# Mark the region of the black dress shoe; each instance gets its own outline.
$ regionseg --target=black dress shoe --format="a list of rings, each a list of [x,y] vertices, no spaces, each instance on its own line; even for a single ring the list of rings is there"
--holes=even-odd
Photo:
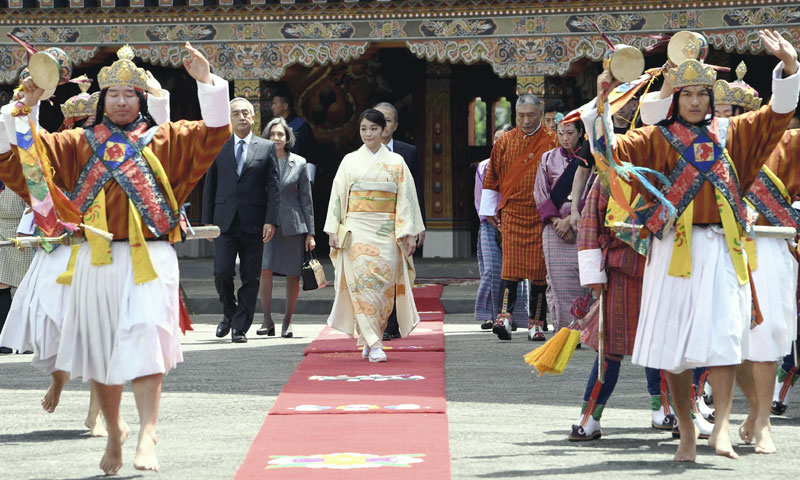
[[[399,331],[397,332],[392,332],[390,335],[390,336],[392,339],[396,339],[401,338],[401,335]]]
[[[232,343],[247,343],[247,339],[244,333],[233,329],[232,334]]]
[[[0,354],[9,354],[13,353],[13,350],[7,347],[0,347]]]
[[[218,325],[216,331],[216,337],[221,338],[225,337],[230,331],[231,327],[230,328],[230,323],[225,321],[221,321]]]
[[[390,341],[392,337],[390,333],[387,331],[383,332],[382,341]]]

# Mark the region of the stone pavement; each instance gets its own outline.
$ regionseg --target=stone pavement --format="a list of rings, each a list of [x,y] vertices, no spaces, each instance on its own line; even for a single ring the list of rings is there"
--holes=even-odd
[[[705,479],[738,477],[793,478],[800,466],[794,454],[800,445],[800,403],[791,400],[787,417],[773,417],[773,433],[779,449],[787,457],[755,455],[751,446],[736,446],[741,458],[736,461],[719,458],[701,440],[697,464],[673,464],[670,460],[677,444],[668,434],[652,430],[643,370],[624,361],[617,389],[604,413],[604,439],[586,444],[570,444],[566,439],[571,423],[576,420],[587,375],[595,352],[578,349],[563,376],[541,378],[531,374],[521,357],[533,347],[521,330],[510,342],[500,342],[491,333],[480,331],[471,314],[448,313],[445,318],[447,394],[453,479],[530,478],[541,474],[585,479],[587,475],[607,473],[619,478],[637,478],[656,473],[668,477],[699,474]],[[122,415],[131,426],[131,436],[124,448],[125,462],[118,478],[231,479],[281,388],[302,358],[302,351],[321,329],[325,315],[297,315],[293,327],[296,339],[256,337],[252,329],[248,344],[236,345],[216,338],[213,332],[219,315],[195,315],[195,331],[184,336],[184,362],[165,379],[158,426],[161,473],[135,471],[131,463],[135,449],[138,418],[129,385],[124,391]],[[88,403],[88,386],[76,380],[67,385],[55,414],[46,414],[38,404],[50,380],[29,365],[29,355],[0,355],[0,474],[9,479],[95,479],[106,440],[88,437],[83,421]],[[477,286],[469,283],[445,287],[444,304],[470,310]],[[734,423],[743,421],[746,406],[739,395],[734,402]],[[443,275],[455,270],[446,264]],[[302,293],[301,303],[311,296]]]

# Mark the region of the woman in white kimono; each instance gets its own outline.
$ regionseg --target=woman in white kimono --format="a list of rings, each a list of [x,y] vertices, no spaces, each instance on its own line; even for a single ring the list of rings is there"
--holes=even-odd
[[[360,117],[360,133],[364,146],[345,156],[339,167],[333,183],[324,230],[328,234],[332,260],[336,271],[334,304],[327,325],[352,336],[359,332],[358,346],[363,346],[362,356],[372,362],[381,362],[387,359],[381,342],[389,314],[396,302],[399,327],[402,337],[406,337],[420,320],[411,291],[415,276],[412,256],[415,249],[415,236],[425,231],[413,179],[402,157],[388,150],[381,142],[381,134],[386,125],[384,114],[374,109],[367,109]]]

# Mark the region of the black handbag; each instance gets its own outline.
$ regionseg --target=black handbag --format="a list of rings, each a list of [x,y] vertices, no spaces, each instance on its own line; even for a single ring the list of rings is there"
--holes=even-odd
[[[304,259],[301,272],[302,280],[302,289],[305,291],[315,290],[327,286],[327,281],[322,266],[313,250],[304,252]]]

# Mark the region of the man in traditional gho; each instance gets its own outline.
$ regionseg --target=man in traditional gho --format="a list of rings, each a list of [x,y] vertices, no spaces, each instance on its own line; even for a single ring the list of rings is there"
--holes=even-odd
[[[730,443],[729,421],[735,366],[748,356],[751,295],[746,256],[740,245],[744,230],[748,227],[743,193],[753,182],[782,135],[796,106],[800,85],[796,49],[775,32],[761,31],[759,35],[765,47],[781,60],[773,74],[773,99],[770,106],[732,119],[707,118],[713,111],[713,84],[716,78],[714,68],[689,59],[666,73],[674,89],[672,116],[658,125],[634,130],[622,136],[614,136],[608,114],[602,115],[608,143],[620,161],[648,167],[670,176],[672,185],[662,191],[677,211],[677,221],[666,216],[666,206],[657,203],[640,215],[641,224],[654,235],[643,279],[643,297],[633,356],[633,363],[666,370],[680,426],[680,444],[674,459],[678,461],[694,461],[696,457],[696,429],[691,420],[691,401],[692,367],[711,366],[710,379],[715,393],[716,421],[709,443],[719,455],[738,458]],[[598,102],[606,103],[604,89],[615,82],[607,70],[598,77]],[[589,129],[594,129],[597,110],[593,108],[583,112],[582,119]]]
[[[606,334],[604,349],[604,382],[598,381],[598,358],[594,363],[586,387],[579,422],[573,425],[569,437],[571,441],[593,440],[601,437],[600,421],[605,406],[616,386],[622,357],[632,353],[640,305],[642,276],[646,259],[629,245],[617,238],[608,224],[623,212],[610,197],[605,186],[599,181],[592,186],[582,212],[578,232],[578,249],[581,285],[595,288],[597,297],[605,295],[603,318]],[[661,380],[658,370],[648,369],[648,388],[654,408],[652,426],[659,429],[673,429],[675,418],[670,409],[667,390],[661,391]]]
[[[516,102],[516,128],[502,135],[494,145],[484,181],[479,215],[489,217],[490,222],[499,228],[502,235],[503,262],[498,300],[501,312],[503,300],[507,293],[508,305],[515,305],[518,281],[530,279],[530,312],[529,339],[544,341],[542,326],[547,314],[546,289],[546,271],[542,241],[542,222],[537,210],[533,192],[538,165],[543,154],[559,145],[555,133],[543,127],[541,122],[542,102],[535,94],[522,94]],[[500,314],[495,321],[492,331],[502,340],[510,340],[512,331],[511,316]]]
[[[58,277],[67,270],[71,249],[65,246],[45,245],[36,249],[33,260],[24,277],[11,304],[10,320],[0,336],[0,345],[11,345],[20,351],[27,350],[33,352],[32,366],[52,376],[52,382],[41,402],[42,408],[49,413],[55,411],[60,399],[60,395],[69,377],[69,373],[55,368],[56,360],[64,314],[69,296],[69,285],[64,281],[59,282]],[[92,81],[86,79],[80,83],[81,93],[69,98],[61,107],[64,121],[59,131],[93,122],[100,93],[87,94]],[[148,70],[147,96],[148,110],[158,125],[169,121],[169,95]],[[11,181],[9,185],[20,189],[17,193],[30,204],[31,200],[27,182],[18,182],[21,165],[16,155],[12,154],[13,159],[4,163],[0,169],[0,177]],[[106,430],[101,417],[97,396],[92,387],[88,414],[84,423],[92,436],[106,436]],[[37,230],[34,213],[30,209],[19,223],[18,232],[27,235],[43,235],[44,227]]]
[[[101,89],[95,125],[52,134],[32,131],[29,114],[36,109],[42,92],[30,78],[24,82],[24,100],[3,111],[4,130],[14,148],[0,156],[0,162],[7,162],[14,151],[24,163],[52,165],[54,182],[72,193],[71,200],[83,215],[83,223],[96,230],[106,230],[113,235],[114,243],[88,230],[74,261],[70,297],[63,324],[56,368],[95,383],[109,434],[106,450],[99,466],[107,474],[115,474],[122,466],[122,446],[129,432],[119,424],[119,404],[124,383],[131,380],[140,418],[140,433],[133,467],[143,470],[158,470],[155,428],[163,376],[182,360],[179,337],[179,277],[177,257],[170,243],[179,239],[178,210],[230,135],[227,82],[211,74],[207,59],[187,43],[184,65],[189,75],[196,79],[203,121],[183,121],[157,126],[148,113],[143,94],[148,79],[144,71],[133,63],[133,50],[126,46],[118,51],[119,60],[101,70],[97,78]]]
[[[785,239],[758,236],[743,240],[763,322],[751,327],[748,352],[742,364],[737,367],[736,380],[750,405],[747,419],[739,428],[739,437],[748,444],[755,440],[755,453],[775,453],[775,447],[770,434],[770,414],[774,385],[773,377],[777,360],[791,351],[791,345],[797,334],[797,263]],[[788,129],[744,197],[759,216],[757,225],[800,229],[800,215],[791,205],[791,199],[800,194],[800,171],[794,161],[800,149],[800,137]],[[731,118],[759,108],[761,103],[758,93],[743,80],[747,70],[743,62],[736,68],[737,80],[730,83],[720,79],[714,83],[715,116],[719,118]],[[652,99],[644,104],[642,108],[652,111],[667,112],[669,99]],[[695,401],[702,402],[697,391]]]
[[[577,156],[587,161],[578,167],[575,173],[572,186],[571,193],[571,198],[583,198],[588,179],[595,165],[595,161],[591,154],[589,141],[583,143],[581,150]],[[616,113],[612,114],[613,129],[615,134],[622,134],[635,127],[634,123],[639,103],[638,97],[631,97]],[[580,207],[580,203],[573,203],[571,207],[570,218],[570,223],[573,229],[577,229],[581,214]]]
[[[593,440],[601,437],[600,420],[605,407],[616,386],[622,357],[632,354],[638,322],[645,257],[631,246],[632,238],[620,239],[611,227],[615,222],[622,221],[627,215],[609,194],[607,188],[601,182],[595,182],[582,213],[578,236],[581,285],[593,287],[598,298],[602,292],[605,296],[603,317],[606,337],[604,348],[605,362],[604,366],[605,376],[603,383],[598,380],[598,360],[594,363],[586,387],[579,422],[573,425],[569,437],[571,441]],[[677,421],[672,409],[666,379],[658,369],[645,367],[645,374],[651,409],[651,426],[658,430],[673,430],[673,437],[677,432]],[[692,418],[702,438],[708,438],[713,428],[701,415],[693,411]],[[596,320],[590,320],[587,328],[597,330]],[[630,196],[630,186],[624,185],[625,192]],[[640,242],[635,244],[639,248]]]

